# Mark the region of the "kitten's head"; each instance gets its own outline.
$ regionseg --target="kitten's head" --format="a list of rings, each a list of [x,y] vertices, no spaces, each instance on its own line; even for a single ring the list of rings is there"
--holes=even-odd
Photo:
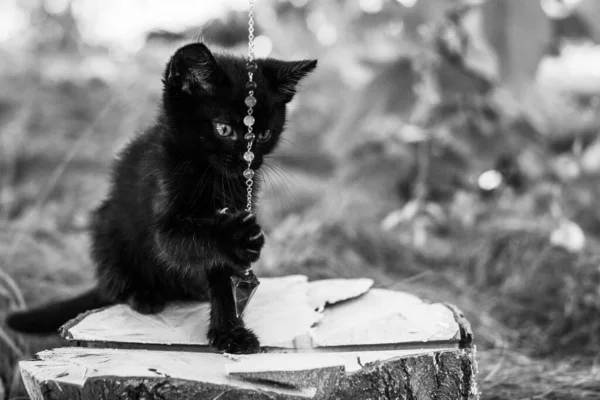
[[[248,165],[242,158],[248,142],[244,139],[247,129],[243,122],[248,109],[244,102],[248,94],[248,73],[246,69],[246,60],[242,57],[213,53],[203,43],[192,43],[178,49],[167,64],[163,81],[164,85],[163,104],[169,126],[170,136],[179,149],[201,159],[208,160],[215,169],[228,175],[239,175]],[[286,105],[294,97],[298,83],[317,66],[317,60],[285,61],[270,59],[256,59],[257,68],[252,79],[257,85],[253,92],[257,102],[253,109],[255,121],[253,128],[256,137],[253,151],[255,155],[252,168],[257,169],[262,165],[263,157],[274,150],[284,128],[286,113]]]

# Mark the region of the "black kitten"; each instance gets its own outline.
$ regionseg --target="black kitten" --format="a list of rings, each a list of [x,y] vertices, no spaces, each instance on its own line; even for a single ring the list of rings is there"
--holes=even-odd
[[[92,216],[92,255],[97,267],[97,288],[77,298],[9,316],[8,325],[18,331],[34,333],[53,332],[69,319],[84,311],[106,305],[125,302],[141,313],[159,313],[169,301],[211,299],[209,340],[219,350],[237,353],[256,352],[259,348],[258,339],[235,314],[230,278],[258,259],[264,243],[262,232],[255,215],[244,211],[246,204],[246,185],[242,174],[248,164],[241,158],[246,148],[244,118],[247,112],[244,100],[248,94],[246,59],[213,53],[203,44],[194,42],[175,51],[165,70],[162,110],[154,127],[133,139],[123,151],[115,165],[110,193]],[[287,103],[293,99],[298,82],[316,67],[316,60],[288,62],[271,59],[257,59],[258,70],[254,73],[256,105],[254,109],[256,138],[252,168],[258,170],[265,156],[274,150],[284,127]]]

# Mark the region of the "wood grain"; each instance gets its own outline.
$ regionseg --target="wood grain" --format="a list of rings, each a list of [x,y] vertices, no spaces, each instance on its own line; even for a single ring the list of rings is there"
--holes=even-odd
[[[20,362],[21,371],[32,400],[101,399],[284,399],[424,399],[438,398],[459,399],[477,399],[477,393],[473,382],[474,368],[471,350],[400,350],[384,352],[313,353],[307,354],[262,354],[232,357],[217,354],[130,350],[71,348],[63,348],[41,352],[38,360]]]

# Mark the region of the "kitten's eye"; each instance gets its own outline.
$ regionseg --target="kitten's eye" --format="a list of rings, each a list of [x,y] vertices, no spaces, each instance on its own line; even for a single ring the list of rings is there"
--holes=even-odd
[[[232,135],[233,131],[233,129],[229,125],[222,123],[214,123],[214,126],[215,130],[220,137],[228,137]]]
[[[263,141],[267,141],[271,136],[271,131],[269,130],[265,130],[267,131],[262,132],[257,135],[258,136],[258,140]]]

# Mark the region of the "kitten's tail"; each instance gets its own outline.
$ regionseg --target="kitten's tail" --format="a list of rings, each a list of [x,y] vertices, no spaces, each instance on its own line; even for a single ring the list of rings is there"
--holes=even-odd
[[[113,304],[102,297],[97,288],[95,288],[73,298],[53,303],[27,310],[16,312],[9,315],[6,320],[7,326],[16,331],[24,333],[45,334],[56,333],[60,327],[71,319],[86,311],[110,305]]]

